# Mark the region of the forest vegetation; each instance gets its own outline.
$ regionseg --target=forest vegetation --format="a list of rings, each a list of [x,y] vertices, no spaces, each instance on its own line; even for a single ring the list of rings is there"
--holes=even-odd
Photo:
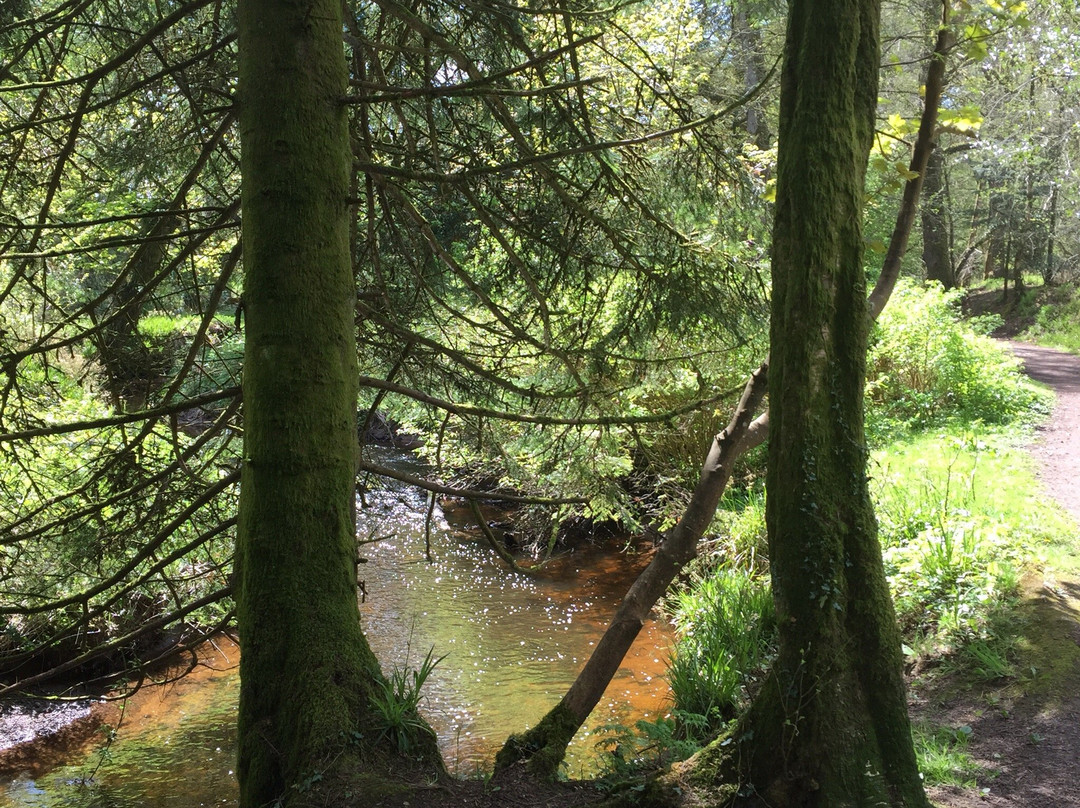
[[[999,314],[964,315],[976,288],[1034,341],[1080,352],[1080,207],[1072,161],[1080,155],[1080,14],[1071,3],[994,0],[643,0],[628,4],[283,0],[10,0],[0,17],[0,698],[136,686],[142,675],[220,632],[238,630],[242,649],[239,781],[243,808],[369,793],[402,756],[422,771],[441,772],[439,752],[419,710],[419,690],[440,649],[414,673],[381,671],[357,619],[357,567],[364,559],[355,513],[383,477],[406,481],[437,497],[469,503],[500,564],[530,569],[606,530],[652,558],[564,700],[505,745],[495,765],[549,778],[654,606],[674,623],[671,715],[612,735],[612,778],[640,785],[642,766],[661,765],[649,796],[663,802],[690,782],[720,802],[759,799],[775,805],[927,804],[920,779],[935,730],[908,724],[903,671],[943,668],[989,678],[1015,675],[1009,617],[1031,564],[1070,566],[1071,524],[1043,500],[1018,445],[1053,402],[990,335],[1004,323]],[[372,446],[402,444],[427,462],[424,476],[389,468]],[[479,503],[507,508],[515,546],[487,531]]]

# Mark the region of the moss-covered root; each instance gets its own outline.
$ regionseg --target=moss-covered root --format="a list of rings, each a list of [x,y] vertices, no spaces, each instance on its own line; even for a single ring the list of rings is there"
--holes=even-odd
[[[523,733],[510,736],[495,758],[495,773],[506,769],[518,762],[524,761],[528,772],[537,777],[550,780],[556,778],[567,747],[580,725],[565,706],[561,704],[546,715],[537,726]]]
[[[916,768],[906,765],[906,750],[898,750],[888,728],[875,723],[869,713],[852,702],[850,710],[820,710],[820,694],[799,693],[791,687],[777,687],[775,677],[765,685],[751,708],[732,729],[685,762],[675,765],[658,783],[668,793],[682,794],[677,804],[746,808],[853,808],[870,805],[894,808],[929,808]],[[786,714],[785,705],[802,703],[808,715],[802,718]]]
[[[736,745],[732,740],[735,730],[722,736],[687,760],[673,764],[668,770],[625,793],[615,792],[610,800],[604,803],[604,808],[671,808],[690,805],[706,808],[728,808],[739,805],[752,805],[753,801],[740,800],[740,795],[747,796],[740,787],[743,780]]]
[[[721,737],[686,761],[678,762],[656,776],[615,788],[600,808],[683,808],[690,805],[696,808],[732,808],[736,806],[759,808],[780,808],[757,801],[752,791],[740,787],[741,779],[736,749],[729,734]]]

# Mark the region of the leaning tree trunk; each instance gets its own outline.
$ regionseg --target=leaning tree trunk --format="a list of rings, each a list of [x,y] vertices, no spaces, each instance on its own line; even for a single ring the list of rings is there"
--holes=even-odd
[[[864,376],[868,324],[861,227],[864,173],[874,129],[879,51],[879,0],[793,0],[790,7],[781,90],[777,199],[773,249],[767,522],[772,582],[778,621],[778,658],[751,707],[731,736],[715,743],[687,765],[687,772],[712,785],[738,783],[739,792],[769,806],[928,806],[918,771],[907,714],[900,637],[884,571],[867,480],[867,452],[863,428]]]
[[[356,593],[354,498],[356,436],[357,366],[354,332],[355,298],[347,218],[351,160],[344,96],[346,84],[341,5],[337,0],[241,0],[238,12],[240,63],[239,73],[246,343],[243,383],[245,433],[238,532],[236,600],[241,649],[238,779],[241,808],[293,804],[316,796],[304,791],[340,769],[367,725],[371,692],[382,675],[361,631]]]
[[[762,442],[767,430],[767,420],[763,417],[754,420],[754,415],[765,394],[768,369],[766,362],[753,373],[744,390],[740,402],[727,427],[715,437],[688,505],[675,527],[668,533],[647,567],[637,578],[625,596],[611,623],[583,668],[559,703],[534,727],[524,733],[511,735],[496,757],[495,768],[500,771],[523,759],[532,774],[545,778],[554,778],[569,743],[595,707],[642,627],[652,608],[684,566],[695,557],[699,541],[712,520],[737,458],[744,452]]]
[[[558,704],[527,732],[510,736],[496,757],[496,770],[524,760],[534,774],[549,777],[556,775],[568,744],[599,701],[653,607],[685,565],[696,556],[698,543],[712,520],[737,459],[744,452],[763,443],[769,432],[768,413],[753,418],[767,391],[768,360],[749,377],[739,403],[726,428],[714,437],[689,503],[678,523],[665,537],[652,560],[631,587],[589,660]],[[907,181],[881,274],[867,301],[868,317],[874,320],[884,308],[897,281],[917,209],[922,180],[933,145],[939,102],[943,91],[945,61],[956,40],[944,27],[939,33],[927,77],[924,108],[909,167],[912,178]]]

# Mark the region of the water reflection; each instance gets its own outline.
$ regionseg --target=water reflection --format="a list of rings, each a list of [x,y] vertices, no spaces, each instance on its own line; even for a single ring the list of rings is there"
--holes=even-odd
[[[196,806],[235,806],[238,800],[234,773],[236,704],[238,695],[237,654],[227,641],[221,641],[216,649],[207,648],[202,666],[179,682],[161,687],[147,687],[108,717],[113,726],[120,724],[114,742],[82,752],[78,760],[40,777],[19,776],[0,789],[0,806],[46,808],[192,808]]]
[[[447,656],[428,683],[425,713],[438,733],[449,769],[466,775],[487,765],[507,735],[535,723],[556,703],[584,663],[630,583],[647,561],[641,556],[613,552],[617,547],[587,547],[557,558],[546,567],[542,577],[523,576],[506,569],[474,531],[465,531],[473,517],[467,508],[436,512],[432,563],[425,558],[425,499],[423,493],[400,485],[369,497],[358,521],[361,535],[393,536],[363,547],[368,563],[361,567],[368,595],[362,609],[365,631],[385,668],[418,665],[429,648]],[[661,678],[667,638],[662,626],[649,621],[592,718],[591,729],[614,722],[628,723],[661,710],[668,690]],[[568,761],[573,775],[593,771],[593,739],[586,729],[573,742]]]
[[[507,735],[538,721],[558,700],[585,661],[630,582],[646,561],[640,556],[612,553],[610,548],[588,547],[555,560],[541,579],[508,572],[487,546],[466,529],[471,512],[435,509],[430,564],[425,557],[425,496],[404,485],[367,494],[358,521],[359,535],[379,537],[361,549],[367,562],[359,568],[368,595],[361,608],[365,631],[385,670],[419,665],[429,648],[445,656],[426,685],[423,711],[436,730],[449,770],[466,777],[486,768]],[[156,691],[147,690],[127,705],[116,739],[107,749],[83,753],[82,759],[35,779],[23,776],[0,789],[0,805],[78,808],[181,808],[236,804],[234,764],[237,681],[235,650],[223,646],[196,675]],[[647,624],[589,723],[571,745],[568,772],[575,777],[594,771],[594,728],[613,722],[629,723],[662,710],[668,690],[661,677],[668,640],[662,626]]]

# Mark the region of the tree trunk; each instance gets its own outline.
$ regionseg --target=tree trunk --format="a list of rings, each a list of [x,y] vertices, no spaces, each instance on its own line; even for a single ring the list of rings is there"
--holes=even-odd
[[[938,109],[944,89],[944,77],[947,56],[955,43],[955,36],[944,23],[939,31],[926,76],[924,108],[909,168],[915,176],[905,183],[903,197],[880,276],[868,298],[868,311],[870,319],[877,319],[892,293],[899,276],[903,256],[906,252],[929,160],[934,147]],[[947,3],[943,15],[943,23],[947,22]]]
[[[243,383],[245,433],[238,532],[236,601],[241,650],[238,776],[241,808],[293,804],[313,796],[303,793],[339,765],[352,759],[350,741],[374,736],[369,724],[370,696],[383,677],[360,629],[356,589],[354,495],[356,456],[357,363],[354,330],[355,289],[349,251],[348,206],[351,160],[344,95],[346,85],[341,6],[336,0],[241,0],[238,11],[240,65],[239,73],[246,343]]]
[[[867,452],[863,430],[863,396],[867,327],[861,230],[864,171],[872,138],[877,92],[879,7],[876,0],[793,0],[790,7],[782,84],[776,220],[774,225],[767,503],[770,566],[779,630],[779,656],[758,697],[731,736],[708,747],[687,769],[714,783],[740,783],[741,792],[771,806],[928,806],[918,773],[907,714],[899,633],[883,568],[866,474]]]
[[[1049,215],[1047,244],[1045,261],[1043,269],[1043,279],[1046,286],[1052,285],[1055,279],[1054,255],[1057,219],[1058,185],[1056,181],[1052,186],[1049,204]]]
[[[926,269],[927,280],[940,282],[947,290],[957,285],[949,245],[949,236],[947,227],[944,176],[944,156],[940,148],[935,144],[927,163],[924,181],[924,191],[921,218],[923,242],[923,262]]]
[[[1000,264],[1000,269],[1003,281],[1001,302],[1006,304],[1009,299],[1009,281],[1011,276],[1012,246],[1012,238],[1004,238],[1004,254]]]
[[[736,3],[732,14],[732,23],[733,33],[740,51],[740,55],[744,68],[744,88],[747,93],[754,90],[767,72],[763,51],[761,32],[750,21],[747,11],[748,3],[744,1]],[[772,146],[772,139],[764,109],[755,101],[746,106],[746,130],[758,148],[764,150]]]

